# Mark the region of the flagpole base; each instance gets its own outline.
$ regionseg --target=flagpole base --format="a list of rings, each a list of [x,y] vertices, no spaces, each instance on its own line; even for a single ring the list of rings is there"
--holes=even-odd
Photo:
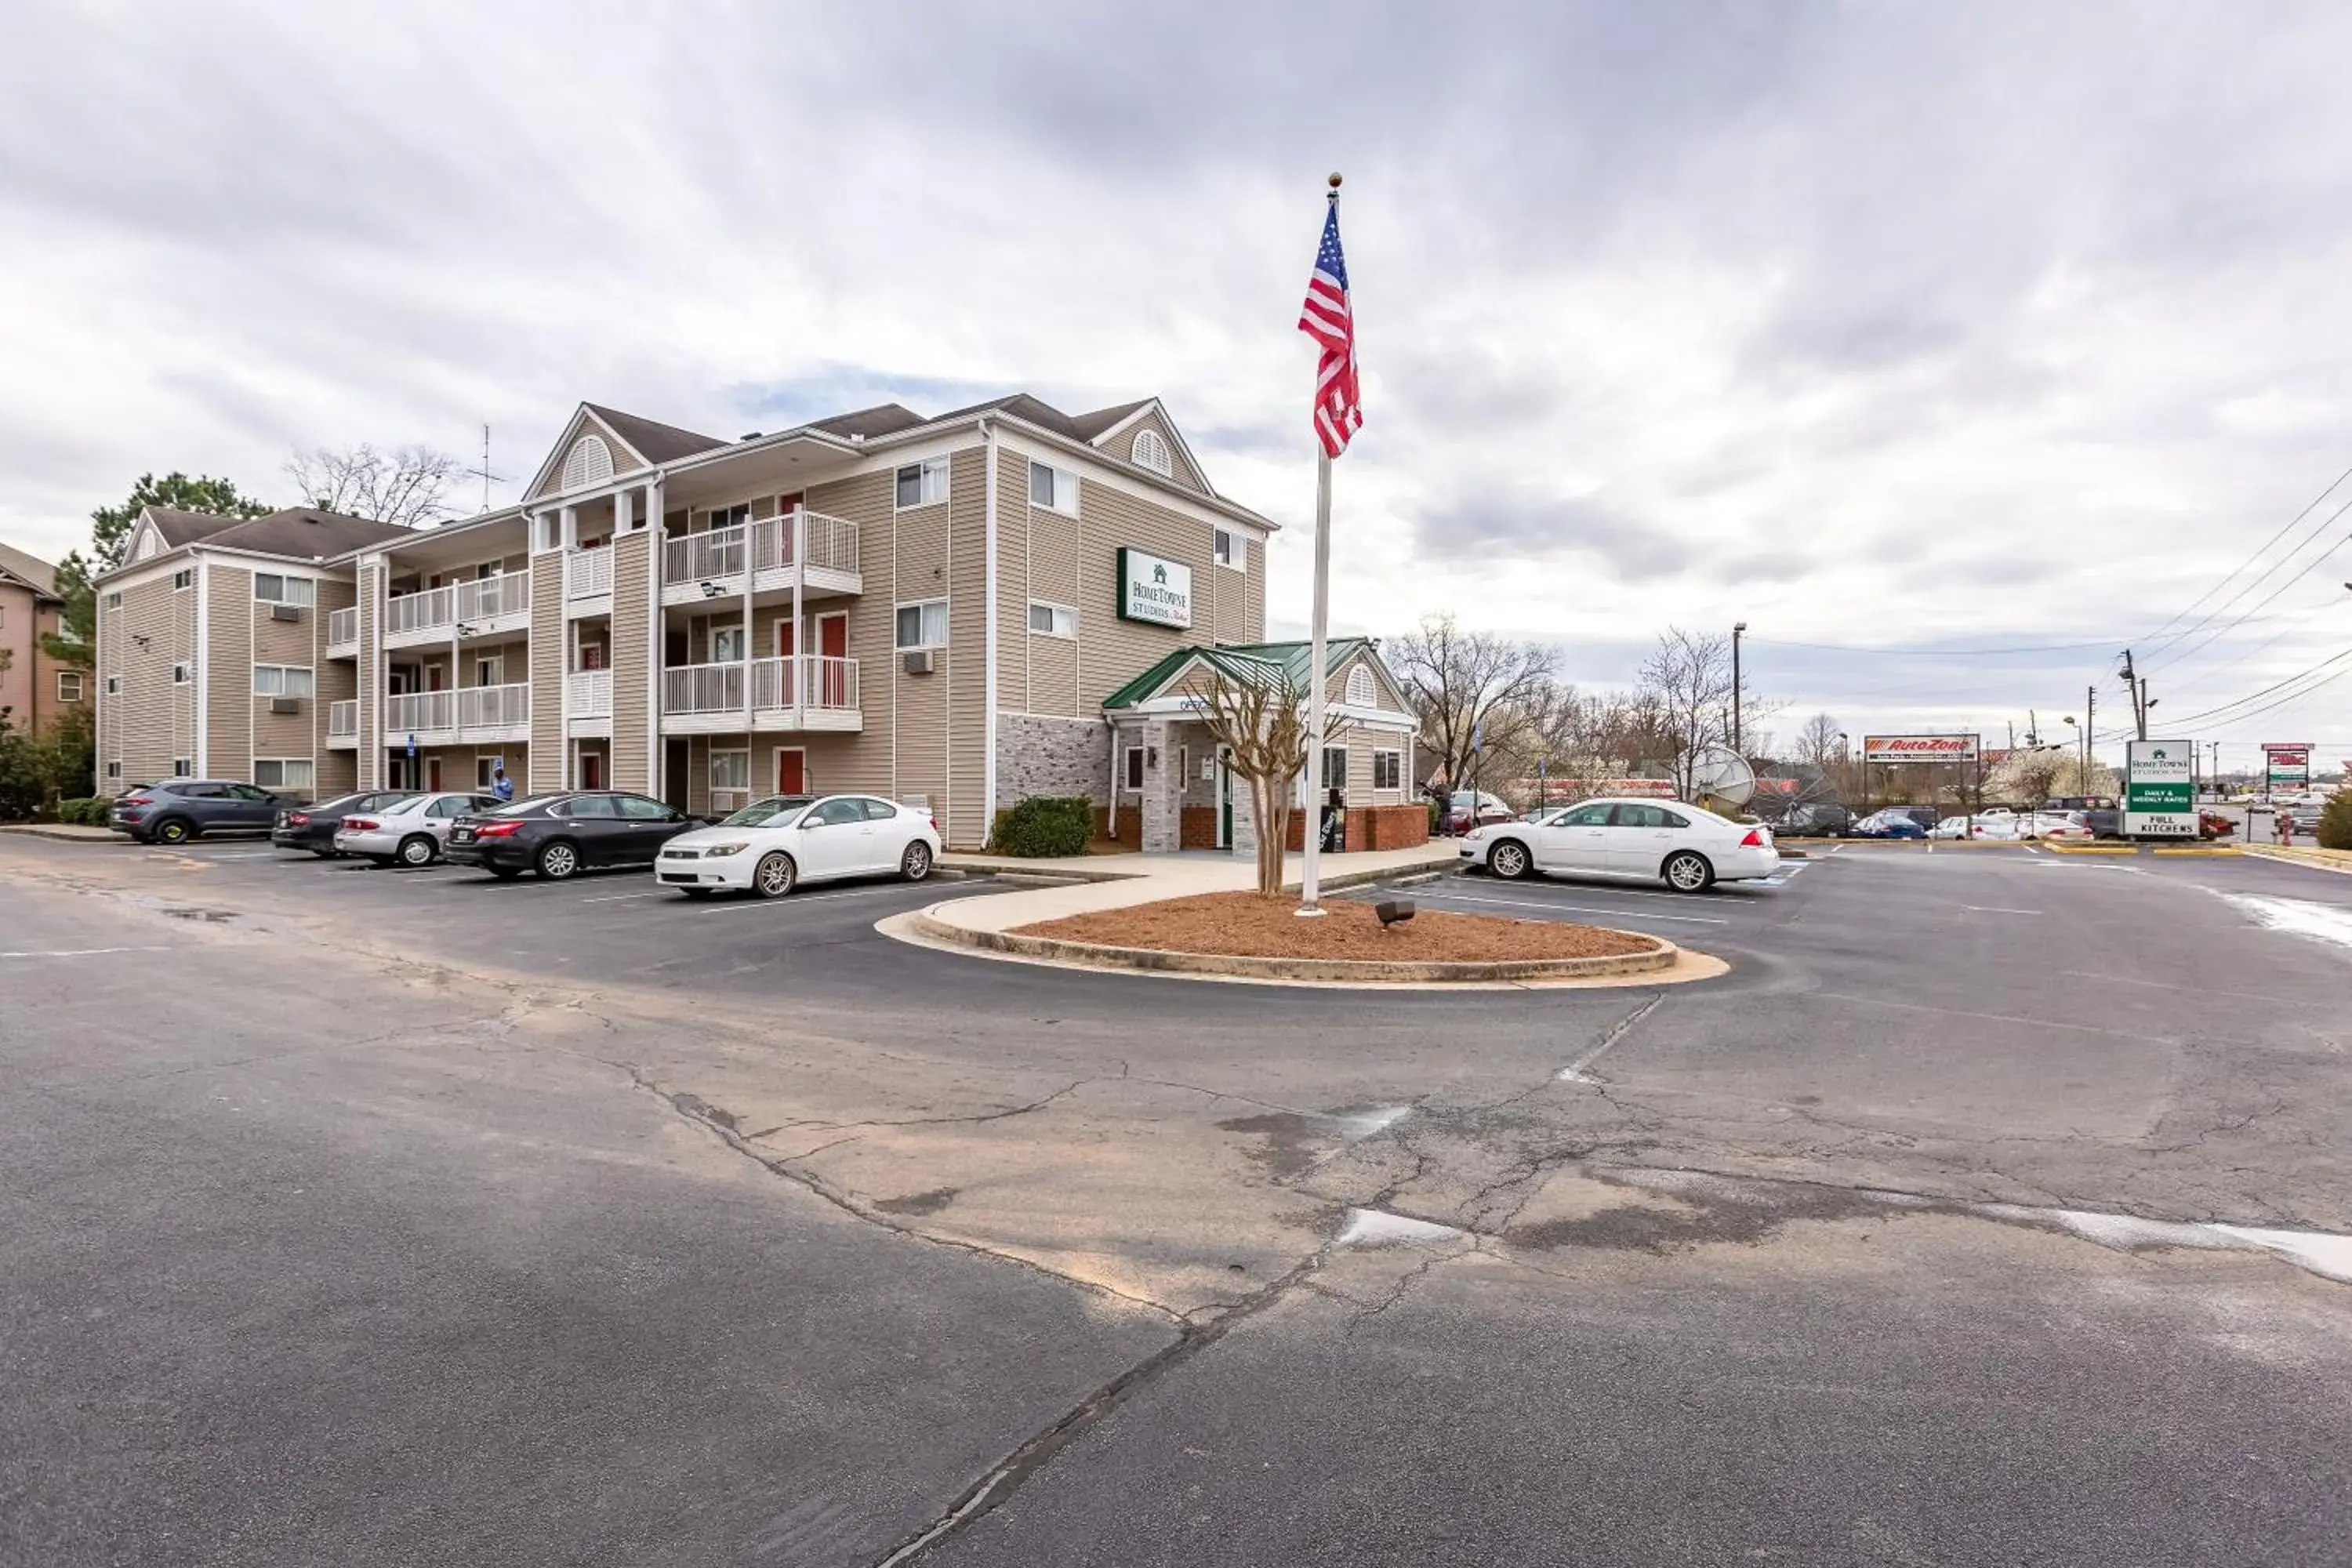
[[[1318,918],[1324,916],[1328,912],[1324,909],[1315,904],[1303,904],[1294,910],[1294,916],[1300,918]]]

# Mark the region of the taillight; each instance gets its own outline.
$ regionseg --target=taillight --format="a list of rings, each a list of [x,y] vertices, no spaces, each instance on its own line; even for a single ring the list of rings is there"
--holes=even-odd
[[[1751,828],[1741,840],[1741,847],[1765,847],[1765,841],[1759,829]]]
[[[307,813],[297,812],[287,815],[287,825],[290,826],[301,826],[309,825],[310,818]]]
[[[510,821],[487,824],[477,828],[477,838],[510,837],[518,832],[522,825],[519,822]]]
[[[150,797],[133,795],[123,799],[120,804],[127,807],[142,807],[150,805],[153,803]]]
[[[349,831],[373,831],[380,826],[375,820],[356,817],[345,817],[341,824],[343,829]]]

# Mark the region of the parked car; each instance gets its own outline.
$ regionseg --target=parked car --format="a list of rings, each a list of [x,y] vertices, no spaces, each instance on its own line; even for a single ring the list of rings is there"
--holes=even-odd
[[[790,795],[763,798],[714,825],[681,834],[662,847],[656,865],[657,880],[691,899],[723,891],[750,892],[763,898],[783,897],[802,882],[893,872],[912,882],[929,877],[940,852],[940,839],[928,814],[870,795],[845,795],[831,796]]]
[[[1662,879],[1676,891],[1698,892],[1719,880],[1756,879],[1772,875],[1781,864],[1768,827],[1731,821],[1700,807],[1653,800],[1601,799],[1581,803],[1540,824],[1507,823],[1473,827],[1459,850],[1462,861],[1508,879],[1539,872]]]
[[[382,867],[425,867],[442,858],[454,821],[464,816],[498,810],[504,803],[495,795],[484,792],[409,794],[394,797],[386,805],[352,812],[344,817],[331,842],[338,852],[367,858]]]
[[[1512,820],[1516,815],[1510,806],[1499,797],[1486,792],[1454,791],[1449,799],[1448,830],[1454,834],[1465,834],[1478,825],[1501,823]]]
[[[2043,802],[2041,810],[2047,813],[2077,813],[2096,837],[2107,839],[2124,838],[2123,815],[2119,802],[2113,797],[2096,796],[2053,797]]]
[[[172,779],[132,787],[109,806],[108,826],[143,843],[180,844],[211,833],[271,831],[279,809],[299,805],[298,799],[236,781]]]
[[[1904,808],[1887,808],[1873,814],[1853,824],[1852,837],[1872,839],[1919,839],[1927,837],[1928,826],[1920,823]]]
[[[541,794],[487,811],[464,815],[454,820],[443,852],[451,863],[479,866],[502,880],[533,870],[547,880],[564,880],[585,869],[654,864],[664,843],[701,823],[658,800],[609,790]]]
[[[1931,840],[1961,840],[1990,837],[1971,816],[1964,815],[1944,816],[1932,827],[1927,830],[1926,837]]]
[[[284,807],[276,814],[271,833],[271,843],[278,847],[308,851],[330,859],[339,853],[334,845],[335,833],[349,814],[383,811],[410,797],[411,791],[380,791],[345,795],[314,805]]]
[[[2036,811],[2020,822],[2018,832],[2020,837],[2053,841],[2073,841],[2088,842],[2099,836],[2085,819],[2085,814],[2073,811]]]
[[[1831,804],[1813,804],[1792,807],[1771,825],[1776,837],[1843,837],[1849,834],[1853,821],[1853,815],[1845,806]]]

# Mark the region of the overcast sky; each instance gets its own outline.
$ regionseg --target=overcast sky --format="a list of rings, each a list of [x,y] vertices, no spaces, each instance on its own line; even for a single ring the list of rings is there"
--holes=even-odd
[[[17,0],[0,79],[0,537],[54,556],[144,469],[214,472],[278,500],[292,447],[420,441],[474,456],[486,420],[509,500],[583,398],[728,437],[890,398],[929,413],[1022,388],[1073,411],[1160,394],[1223,492],[1286,525],[1271,560],[1276,629],[1303,627],[1309,588],[1312,345],[1293,329],[1332,168],[1348,175],[1343,216],[1366,381],[1366,427],[1337,472],[1334,614],[1339,628],[1396,634],[1428,612],[1558,643],[1579,680],[1622,684],[1659,627],[1748,625],[1751,689],[1849,727],[2063,728],[2100,680],[2103,723],[2124,710],[2113,650],[2136,639],[2164,716],[2189,718],[2352,647],[2347,486],[2239,577],[2209,593],[2352,462],[2351,13],[2340,5],[78,5]],[[2269,713],[2178,728],[2232,743],[2307,739],[2352,755],[2352,678]],[[1801,643],[1927,649],[2095,644],[2000,658],[1822,651]],[[2305,552],[2240,593],[2309,531]]]

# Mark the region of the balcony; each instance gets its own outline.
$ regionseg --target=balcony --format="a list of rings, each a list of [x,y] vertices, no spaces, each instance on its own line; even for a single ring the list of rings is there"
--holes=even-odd
[[[356,658],[359,650],[360,631],[359,608],[353,606],[330,612],[326,652],[328,658]]]
[[[859,702],[858,661],[853,658],[803,656],[676,667],[664,670],[662,730],[665,734],[718,733],[782,731],[857,731],[864,728]]]
[[[609,738],[612,732],[613,710],[613,672],[608,668],[569,672],[565,684],[565,713],[568,734],[574,738]]]
[[[328,745],[335,749],[356,749],[359,740],[359,702],[355,700],[332,701],[329,706]]]
[[[440,640],[510,635],[528,629],[530,615],[530,576],[523,573],[507,573],[391,598],[385,605],[383,646],[391,649]]]
[[[612,605],[614,555],[610,546],[568,551],[564,556],[564,592],[567,612],[572,615],[610,614]]]
[[[412,735],[419,746],[488,742],[529,742],[530,687],[517,683],[426,692],[393,694],[386,699],[384,723],[386,746],[404,748]]]
[[[806,557],[796,571],[804,597],[862,594],[859,528],[855,522],[815,512],[800,512],[664,541],[663,603],[682,604],[746,592],[746,574],[753,595],[789,594],[795,578],[794,540],[805,530]]]

